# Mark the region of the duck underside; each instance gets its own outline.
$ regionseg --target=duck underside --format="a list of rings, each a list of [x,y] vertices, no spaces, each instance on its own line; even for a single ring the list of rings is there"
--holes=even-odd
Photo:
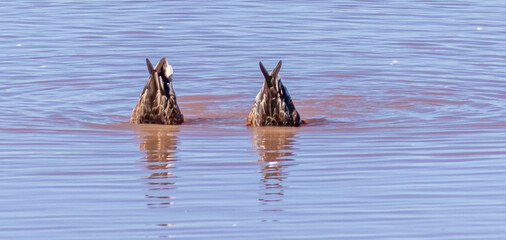
[[[167,62],[166,58],[162,58],[154,68],[148,58],[146,61],[150,75],[136,105],[133,110],[130,122],[136,124],[156,124],[173,125],[183,123],[184,119],[178,106],[175,93],[172,87],[172,79],[173,69]]]
[[[271,92],[267,93],[261,91],[255,102],[253,107],[249,115],[247,125],[254,126],[300,126],[301,124],[300,117],[298,113],[294,108],[293,103],[291,105],[291,98],[288,104],[284,98],[276,94]]]
[[[180,111],[175,99],[172,97],[167,98],[166,96],[158,92],[155,97],[151,99],[148,93],[144,93],[140,98],[133,112],[130,122],[138,124],[159,124],[170,125],[181,124],[183,121],[183,117]]]
[[[264,82],[262,87],[256,98],[252,109],[248,117],[247,124],[249,126],[300,126],[302,122],[301,122],[299,114],[296,109],[286,87],[282,84],[279,73],[282,63],[281,59],[275,68],[269,73],[262,63],[263,62],[259,62],[259,66],[264,78]]]
[[[301,125],[298,114],[294,116],[295,115],[290,115],[283,111],[275,112],[271,115],[263,114],[255,111],[257,106],[254,106],[250,114],[247,124],[249,126],[299,126]],[[263,111],[260,107],[259,111]]]
[[[131,123],[140,124],[155,124],[172,125],[181,124],[184,120],[183,116],[178,106],[175,94],[171,94],[163,89],[153,89],[150,77],[132,113],[130,121]]]

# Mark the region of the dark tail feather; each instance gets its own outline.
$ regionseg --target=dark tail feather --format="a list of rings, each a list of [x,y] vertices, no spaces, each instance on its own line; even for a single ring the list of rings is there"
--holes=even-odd
[[[280,60],[277,65],[273,70],[271,76],[274,77],[279,74],[280,69],[282,65],[282,60]]]
[[[267,83],[268,87],[272,87],[271,78],[272,80],[272,78],[260,60],[259,65],[261,70],[263,75],[264,75],[265,81]]]
[[[270,78],[269,72],[268,72],[260,60],[259,65],[261,70],[264,76],[265,79]]]
[[[151,63],[148,58],[146,58],[146,62],[149,74],[151,75],[154,69]]]
[[[159,72],[163,70],[165,65],[166,65],[167,60],[166,59],[164,56],[163,58],[161,58],[155,68],[156,71]]]

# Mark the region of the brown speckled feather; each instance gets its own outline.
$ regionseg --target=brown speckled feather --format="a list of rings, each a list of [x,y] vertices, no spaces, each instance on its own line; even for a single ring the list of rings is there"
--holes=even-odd
[[[282,83],[278,73],[281,67],[282,61],[279,61],[278,65],[269,74],[261,62],[259,64],[265,80],[260,91],[256,97],[253,107],[249,114],[247,122],[247,126],[300,126],[302,122],[290,96],[287,89]]]
[[[150,62],[147,58],[146,60],[150,76],[148,79],[137,103],[133,110],[130,122],[138,124],[159,124],[172,125],[181,124],[184,120],[184,119],[177,104],[176,96],[172,86],[172,75],[173,73],[172,66],[168,64],[166,58],[162,58],[154,69]]]

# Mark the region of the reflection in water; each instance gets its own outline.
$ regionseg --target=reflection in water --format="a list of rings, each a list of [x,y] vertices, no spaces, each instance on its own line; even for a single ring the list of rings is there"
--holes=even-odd
[[[263,164],[261,171],[262,175],[262,181],[264,185],[263,194],[259,199],[262,205],[271,207],[264,211],[281,211],[268,203],[282,201],[284,193],[283,186],[283,181],[286,174],[283,169],[283,168],[287,166],[287,161],[294,160],[290,157],[293,155],[292,150],[296,128],[284,128],[260,127],[253,130],[254,146],[259,150],[260,160]]]
[[[170,190],[174,188],[174,179],[173,174],[174,164],[176,160],[175,155],[177,144],[177,139],[176,134],[180,129],[176,126],[170,126],[148,125],[142,127],[143,136],[139,148],[144,151],[145,151],[146,155],[144,158],[147,163],[147,167],[151,172],[148,178],[149,192],[146,196],[151,201],[147,204],[151,207],[166,207],[172,204],[173,197],[169,195]]]

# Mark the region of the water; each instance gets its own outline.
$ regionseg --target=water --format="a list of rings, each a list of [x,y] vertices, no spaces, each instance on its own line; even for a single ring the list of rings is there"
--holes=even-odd
[[[506,239],[504,208],[506,204],[506,81],[506,37],[503,1],[459,1],[448,3],[436,1],[270,1],[102,1],[19,1],[2,3],[0,9],[0,135],[0,239],[9,239],[330,239]],[[147,78],[146,57],[154,61],[166,56],[175,69],[174,86],[187,124],[180,126],[142,126],[128,124],[129,117]],[[282,58],[281,76],[307,126],[299,128],[249,128],[244,125],[249,110],[262,83],[258,60],[271,70]]]

